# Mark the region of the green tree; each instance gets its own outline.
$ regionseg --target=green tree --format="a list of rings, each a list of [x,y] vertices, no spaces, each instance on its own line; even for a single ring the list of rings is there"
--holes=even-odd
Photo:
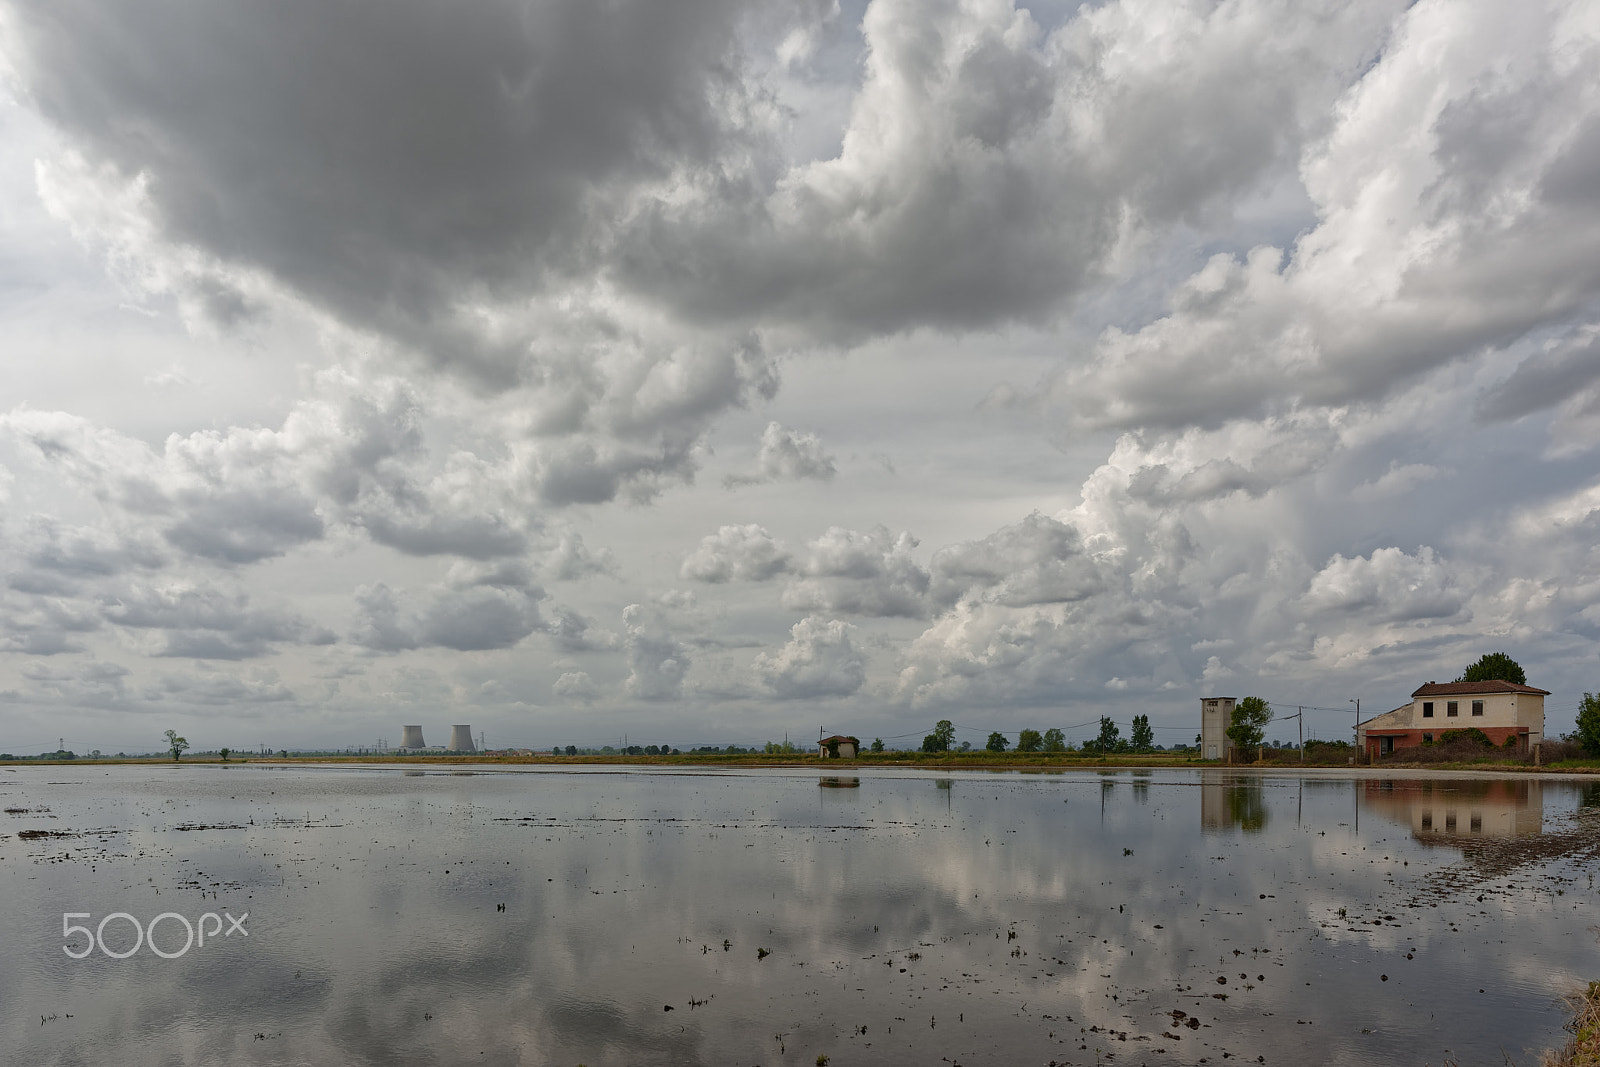
[[[1593,756],[1600,756],[1600,695],[1586,692],[1581,701],[1576,719],[1577,737],[1587,753]]]
[[[1050,728],[1045,731],[1043,736],[1044,748],[1046,752],[1061,752],[1066,751],[1066,743],[1064,733],[1060,728]]]
[[[1238,749],[1254,749],[1262,744],[1265,728],[1274,716],[1269,703],[1261,698],[1252,696],[1243,698],[1234,709],[1231,722],[1225,733]]]
[[[1020,733],[1016,748],[1016,752],[1035,752],[1040,751],[1044,743],[1043,736],[1035,729],[1023,729]]]
[[[1005,752],[1009,743],[1001,732],[995,731],[989,735],[986,745],[986,750],[992,752]]]
[[[228,747],[224,747],[220,749],[220,755],[223,762],[228,761],[231,749]]]
[[[1130,745],[1133,751],[1139,753],[1146,753],[1154,750],[1154,737],[1147,715],[1137,715],[1133,717]]]
[[[870,747],[870,750],[875,753],[881,753],[885,751],[885,744],[882,738],[875,738]]]
[[[1107,754],[1119,751],[1123,745],[1118,726],[1108,717],[1102,716],[1100,720],[1100,731],[1097,737],[1086,742],[1083,747],[1084,751],[1096,753]]]
[[[175,730],[170,729],[164,732],[168,750],[172,753],[174,761],[178,761],[183,751],[190,747],[188,741],[177,734]]]
[[[949,751],[954,740],[954,727],[950,720],[940,720],[936,725],[933,732],[925,737],[923,744],[923,751],[931,753]]]
[[[1505,652],[1486,653],[1476,662],[1468,667],[1456,681],[1461,682],[1477,682],[1493,680],[1502,680],[1521,685],[1526,685],[1526,676],[1522,667]]]

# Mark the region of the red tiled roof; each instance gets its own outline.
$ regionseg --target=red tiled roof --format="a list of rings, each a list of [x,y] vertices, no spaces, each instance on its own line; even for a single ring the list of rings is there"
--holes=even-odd
[[[859,744],[859,739],[853,736],[835,735],[834,736],[820,740],[818,745],[825,745],[837,743],[844,743]]]
[[[1453,696],[1514,693],[1546,696],[1551,695],[1549,691],[1501,680],[1489,680],[1476,682],[1459,682],[1441,683],[1431,682],[1419,688],[1412,694],[1413,698],[1436,696]]]

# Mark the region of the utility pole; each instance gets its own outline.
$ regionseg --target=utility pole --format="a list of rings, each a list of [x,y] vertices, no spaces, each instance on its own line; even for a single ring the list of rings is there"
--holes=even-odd
[[[1351,702],[1355,705],[1355,721],[1353,742],[1353,746],[1355,750],[1355,762],[1359,763],[1361,755],[1359,741],[1360,705],[1360,698],[1352,698]]]

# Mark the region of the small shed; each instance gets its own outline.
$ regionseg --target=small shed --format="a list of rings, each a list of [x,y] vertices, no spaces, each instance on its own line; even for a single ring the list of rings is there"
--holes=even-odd
[[[859,739],[853,736],[836,735],[819,740],[819,754],[821,758],[856,759],[859,749]]]

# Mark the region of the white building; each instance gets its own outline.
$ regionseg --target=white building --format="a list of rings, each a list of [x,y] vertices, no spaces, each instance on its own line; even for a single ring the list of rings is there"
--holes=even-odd
[[[1211,697],[1202,699],[1201,757],[1208,760],[1229,759],[1233,746],[1226,734],[1238,699],[1233,697]]]

